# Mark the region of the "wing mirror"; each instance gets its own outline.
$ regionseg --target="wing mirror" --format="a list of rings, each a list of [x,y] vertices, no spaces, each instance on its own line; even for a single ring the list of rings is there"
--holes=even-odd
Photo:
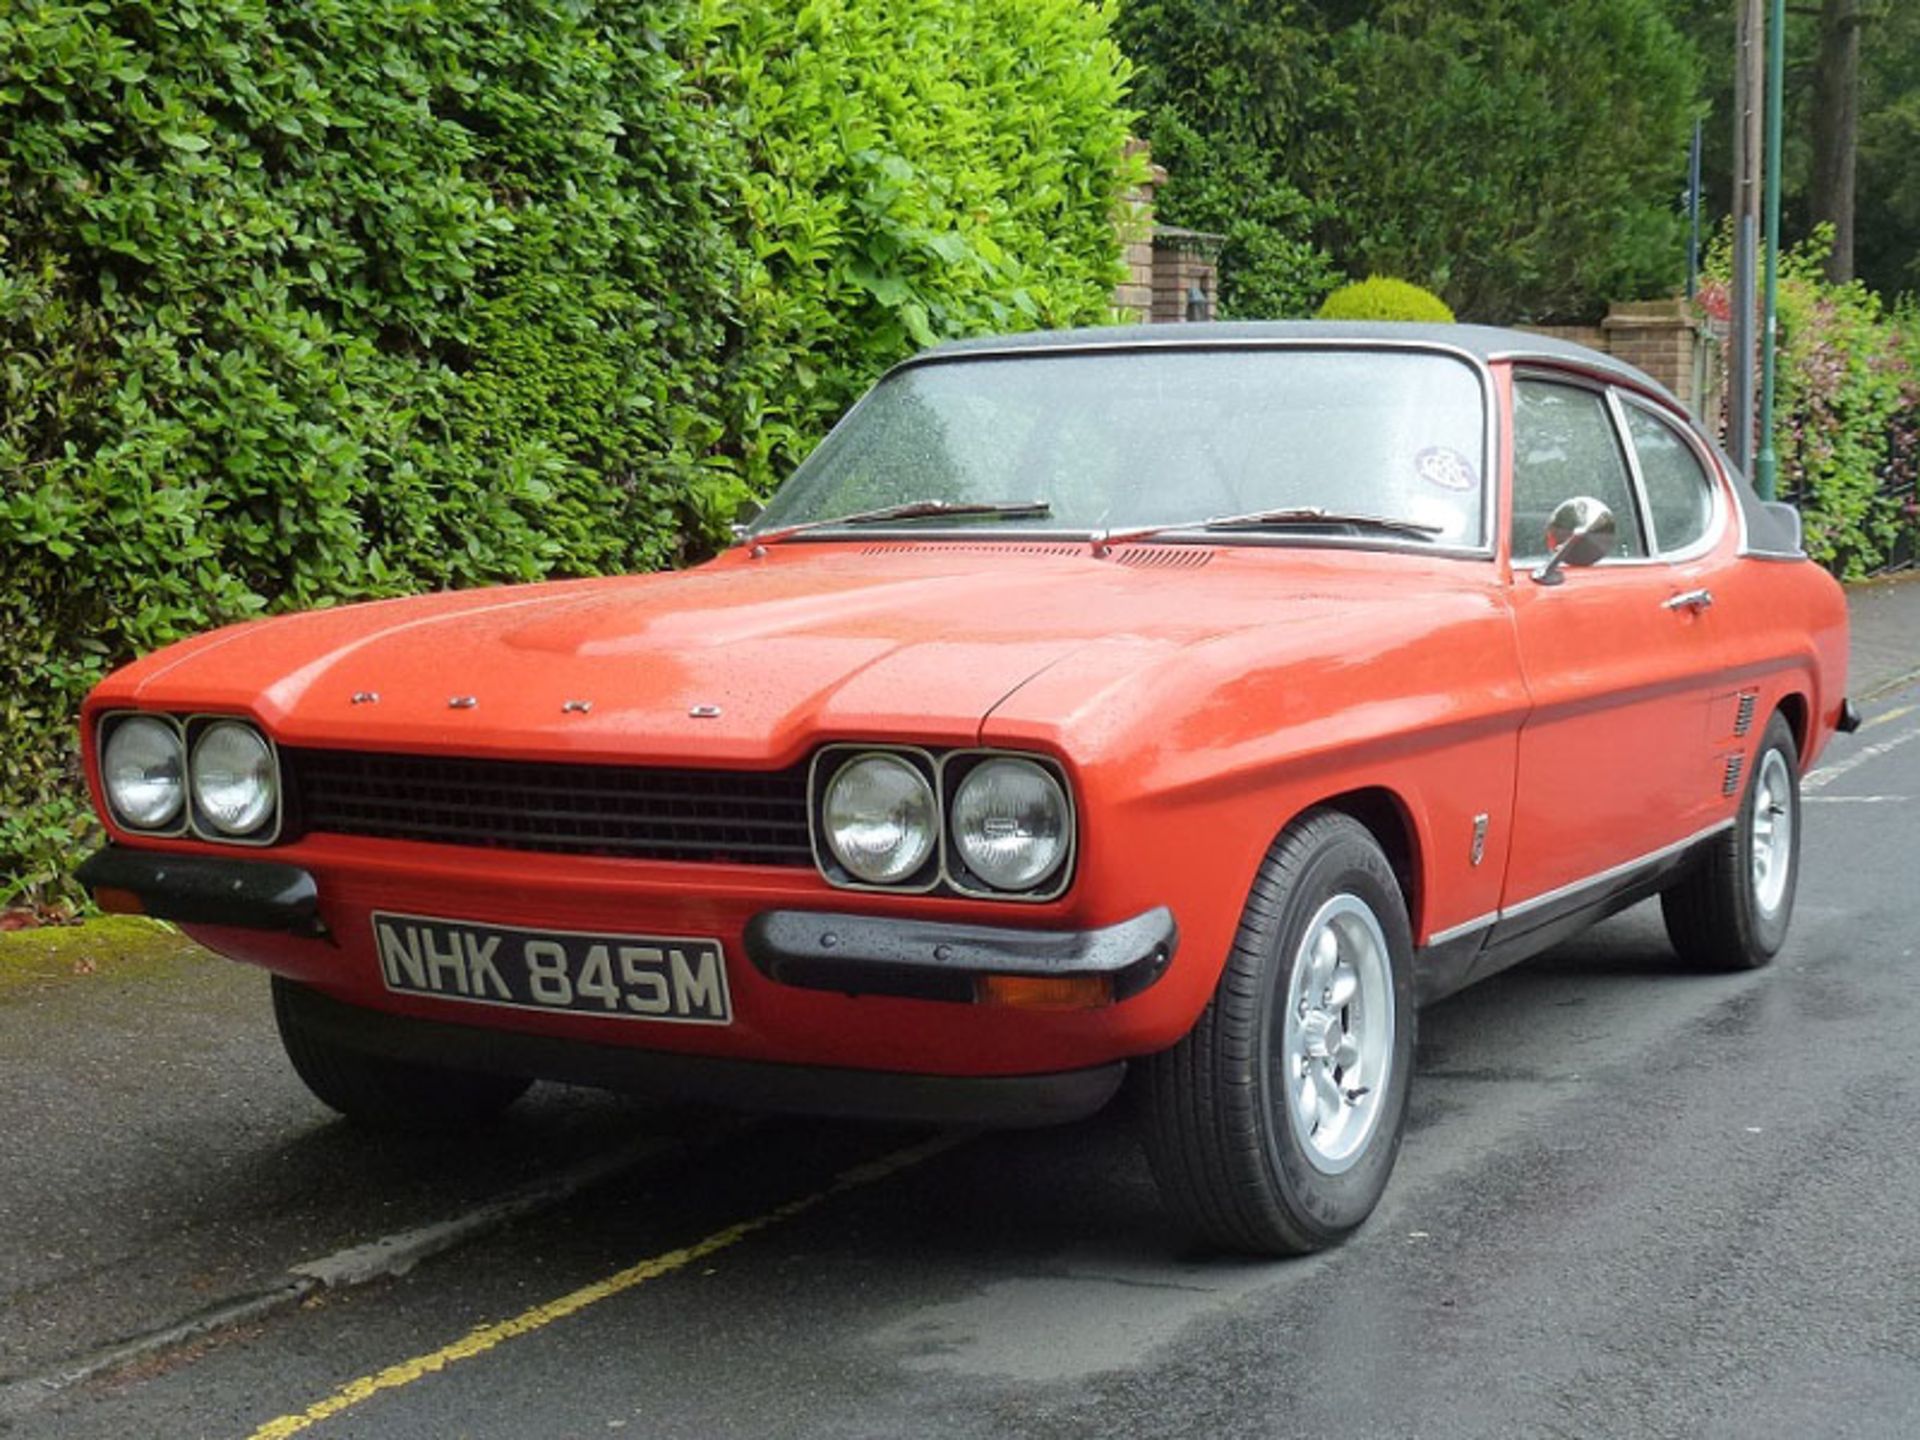
[[[1565,501],[1555,510],[1545,533],[1551,558],[1531,572],[1531,579],[1543,585],[1560,585],[1563,581],[1562,569],[1567,566],[1590,566],[1612,552],[1618,534],[1614,514],[1604,503],[1592,497],[1580,496]]]

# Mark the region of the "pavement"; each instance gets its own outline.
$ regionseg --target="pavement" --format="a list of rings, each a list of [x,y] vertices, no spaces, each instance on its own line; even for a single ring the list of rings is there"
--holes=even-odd
[[[1920,570],[1912,570],[1884,579],[1860,583],[1847,587],[1852,631],[1851,642],[1850,693],[1859,702],[1920,677]]]

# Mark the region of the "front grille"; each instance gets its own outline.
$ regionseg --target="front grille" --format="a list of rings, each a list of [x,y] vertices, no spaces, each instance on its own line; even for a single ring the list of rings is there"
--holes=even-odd
[[[811,866],[805,765],[773,773],[451,758],[292,749],[280,751],[292,805],[301,831],[506,849],[683,861]]]

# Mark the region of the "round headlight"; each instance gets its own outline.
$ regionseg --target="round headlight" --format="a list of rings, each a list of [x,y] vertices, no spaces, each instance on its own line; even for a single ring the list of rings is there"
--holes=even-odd
[[[194,744],[191,767],[193,796],[201,819],[226,835],[241,836],[259,829],[271,816],[278,796],[273,755],[264,738],[249,725],[223,720],[210,725]]]
[[[180,813],[185,795],[183,741],[173,726],[153,717],[133,717],[120,722],[107,738],[101,764],[103,786],[115,818],[128,828],[154,830],[169,827]]]
[[[974,767],[960,784],[952,802],[951,827],[952,841],[967,870],[990,887],[1006,891],[1034,890],[1058,870],[1068,854],[1071,827],[1065,794],[1056,778],[1042,765],[1017,758],[993,757]]]
[[[932,854],[938,834],[937,808],[931,784],[918,768],[896,755],[873,753],[857,757],[841,767],[829,783],[824,796],[823,821],[827,844],[844,869],[863,882],[879,885],[897,883],[919,872]]]

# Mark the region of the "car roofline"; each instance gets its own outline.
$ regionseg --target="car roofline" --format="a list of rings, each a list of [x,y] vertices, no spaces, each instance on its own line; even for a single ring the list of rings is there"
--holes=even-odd
[[[1335,349],[1424,348],[1455,354],[1485,365],[1513,362],[1537,362],[1575,366],[1642,389],[1684,410],[1665,387],[1641,370],[1603,352],[1554,336],[1496,326],[1389,322],[1275,321],[1117,325],[975,337],[941,343],[901,362],[897,369],[939,360],[1153,349],[1224,349],[1310,347]]]

